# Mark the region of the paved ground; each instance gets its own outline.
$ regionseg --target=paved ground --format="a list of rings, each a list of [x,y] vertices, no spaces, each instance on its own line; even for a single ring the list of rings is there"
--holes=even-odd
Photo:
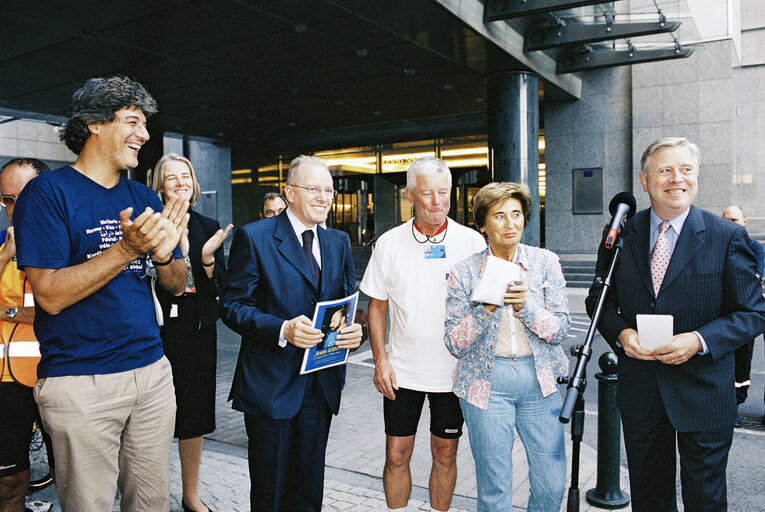
[[[381,477],[384,459],[384,438],[381,399],[372,383],[371,353],[366,345],[351,356],[340,414],[333,421],[327,453],[324,511],[386,511]],[[206,438],[200,477],[200,494],[204,502],[219,512],[249,511],[249,481],[247,469],[246,437],[241,413],[232,410],[226,400],[238,351],[239,337],[221,325],[219,341],[217,430]],[[597,388],[592,378],[586,394],[587,417],[580,465],[581,511],[600,510],[587,504],[584,498],[585,491],[596,486]],[[429,471],[429,436],[427,429],[428,413],[425,407],[412,463],[414,489],[407,511],[429,510],[427,487]],[[765,502],[761,482],[765,481],[765,473],[755,461],[743,482],[731,482],[731,511],[748,512],[765,509]],[[458,482],[451,511],[476,511],[476,489],[474,464],[465,435],[458,454]],[[514,450],[514,510],[525,510],[528,493],[527,465],[521,443],[516,439]],[[763,436],[754,428],[743,432],[738,430],[731,455],[731,464],[738,464],[738,458],[751,458],[752,449],[763,453]],[[583,314],[582,291],[570,290],[571,310],[575,314],[570,345],[582,340],[589,324]],[[171,465],[171,511],[180,511],[180,478],[177,447],[174,443]],[[55,487],[37,493],[33,498],[55,501]],[[761,407],[762,384],[753,392],[752,410]],[[626,469],[622,468],[622,490],[628,490]],[[597,373],[597,352],[590,365],[590,374]],[[734,492],[739,486],[755,492],[741,492],[734,497]],[[753,375],[753,380],[763,380],[761,376]],[[55,503],[52,512],[61,511]],[[119,510],[117,499],[113,510]],[[762,351],[761,342],[757,348]]]

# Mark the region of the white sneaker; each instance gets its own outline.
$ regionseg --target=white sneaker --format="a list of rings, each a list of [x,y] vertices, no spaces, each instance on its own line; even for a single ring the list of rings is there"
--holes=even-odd
[[[48,512],[52,507],[52,503],[46,501],[36,500],[29,500],[27,497],[25,500],[25,507],[27,512]]]

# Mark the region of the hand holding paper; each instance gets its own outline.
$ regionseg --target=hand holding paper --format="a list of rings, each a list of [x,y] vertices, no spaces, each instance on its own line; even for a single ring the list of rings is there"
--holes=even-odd
[[[523,283],[523,275],[520,267],[515,263],[490,255],[488,255],[486,265],[482,277],[471,298],[472,302],[478,302],[502,307],[505,303],[505,295],[508,291],[509,286]]]
[[[658,360],[666,364],[678,365],[685,362],[702,350],[702,345],[698,336],[693,332],[679,334],[674,336],[670,344],[658,348],[653,351]]]
[[[647,350],[653,351],[658,348],[672,343],[673,335],[673,315],[639,314],[636,317],[640,346]]]

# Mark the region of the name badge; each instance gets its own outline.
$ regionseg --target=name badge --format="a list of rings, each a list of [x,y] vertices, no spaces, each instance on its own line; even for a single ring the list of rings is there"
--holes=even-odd
[[[178,305],[176,304],[171,304],[170,313],[170,317],[173,318],[178,317]]]
[[[424,255],[425,259],[446,259],[445,246],[443,245],[426,245],[424,248]]]
[[[23,299],[23,307],[33,307],[34,305],[33,293],[25,293]]]

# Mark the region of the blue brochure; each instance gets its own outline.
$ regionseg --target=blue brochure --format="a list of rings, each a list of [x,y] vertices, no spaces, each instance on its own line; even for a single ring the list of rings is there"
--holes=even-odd
[[[347,363],[349,349],[340,349],[335,344],[335,340],[340,329],[352,325],[356,310],[359,292],[357,292],[350,296],[333,301],[319,302],[316,306],[312,325],[324,333],[324,339],[320,343],[313,347],[305,350],[303,361],[300,372],[304,374]]]

